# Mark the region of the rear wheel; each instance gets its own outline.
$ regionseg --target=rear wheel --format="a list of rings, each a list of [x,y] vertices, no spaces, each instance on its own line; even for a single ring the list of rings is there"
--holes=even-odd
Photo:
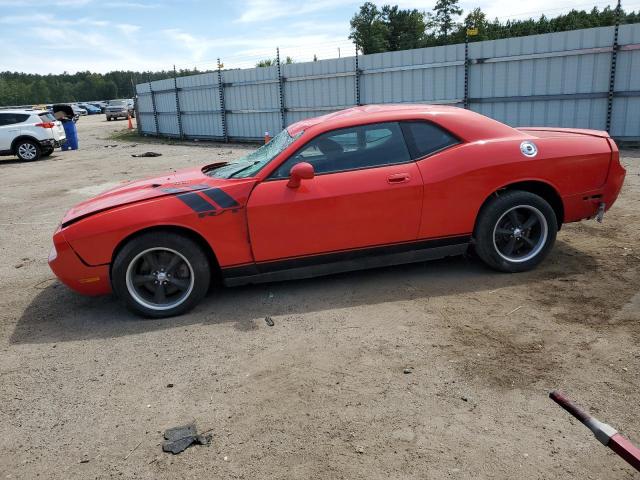
[[[553,209],[543,198],[529,192],[521,191],[507,191],[486,204],[479,214],[475,234],[477,254],[486,264],[495,269],[506,272],[518,272],[530,270],[539,264],[547,255],[554,244],[557,232],[557,220]]]
[[[15,149],[15,153],[21,161],[34,161],[39,159],[41,155],[41,149],[39,144],[34,141],[30,140],[21,140],[16,144]]]
[[[112,283],[114,291],[124,302],[129,309],[144,316],[158,318],[182,314],[194,307],[206,294],[210,284],[211,272],[207,257],[200,247],[189,238],[170,232],[151,232],[135,238],[128,242],[117,255],[114,261],[112,271]]]

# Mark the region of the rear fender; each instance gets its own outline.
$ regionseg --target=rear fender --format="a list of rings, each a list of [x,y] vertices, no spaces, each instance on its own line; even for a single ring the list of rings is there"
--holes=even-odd
[[[18,144],[24,140],[28,140],[32,141],[37,144],[40,145],[40,140],[30,135],[20,135],[14,139],[11,145],[11,151],[15,153]]]

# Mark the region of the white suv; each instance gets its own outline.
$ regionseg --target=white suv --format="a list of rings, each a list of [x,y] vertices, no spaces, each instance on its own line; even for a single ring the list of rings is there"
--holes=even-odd
[[[22,161],[33,161],[50,154],[58,147],[66,141],[66,136],[62,124],[50,112],[31,110],[0,110],[0,155],[15,155]]]

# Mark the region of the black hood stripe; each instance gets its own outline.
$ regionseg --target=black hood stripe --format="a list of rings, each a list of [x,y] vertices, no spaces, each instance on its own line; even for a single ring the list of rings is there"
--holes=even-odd
[[[209,203],[196,192],[189,192],[176,195],[177,198],[179,199],[196,212],[201,213],[207,213],[216,211],[216,207]]]
[[[217,204],[224,209],[229,208],[234,208],[239,207],[239,203],[230,196],[225,192],[218,188],[210,188],[201,192],[211,199]]]

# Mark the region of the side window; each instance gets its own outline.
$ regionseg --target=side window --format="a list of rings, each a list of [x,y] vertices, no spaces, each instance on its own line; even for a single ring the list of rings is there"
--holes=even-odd
[[[294,154],[272,174],[271,178],[288,178],[291,167],[299,162],[307,162],[313,165],[316,174],[330,173],[404,163],[412,161],[400,127],[397,122],[387,122],[335,130],[320,135],[309,142]]]
[[[445,148],[459,143],[459,140],[442,128],[432,123],[424,121],[415,121],[411,122],[403,122],[402,127],[406,137],[412,159],[418,159]]]
[[[6,113],[0,113],[0,126],[5,126],[24,122],[28,119],[30,115],[26,114]]]

